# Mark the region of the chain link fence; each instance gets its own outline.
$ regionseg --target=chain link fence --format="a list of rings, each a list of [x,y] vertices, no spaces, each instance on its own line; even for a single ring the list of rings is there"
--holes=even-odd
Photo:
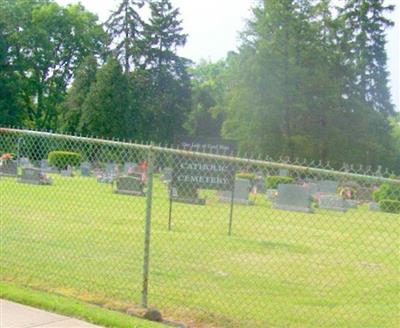
[[[194,327],[397,327],[399,323],[399,279],[400,179],[381,169],[374,172],[369,168],[346,166],[336,171],[320,163],[312,167],[300,162],[289,163],[194,152],[176,149],[40,132],[0,128],[1,175],[0,180],[1,251],[0,260],[2,281],[46,290],[122,311],[140,312],[141,307],[158,308],[167,319]]]

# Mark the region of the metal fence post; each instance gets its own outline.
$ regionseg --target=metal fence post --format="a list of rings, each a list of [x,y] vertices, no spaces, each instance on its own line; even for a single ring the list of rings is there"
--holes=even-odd
[[[147,173],[147,177],[146,210],[145,229],[144,244],[144,252],[143,275],[142,302],[142,306],[147,309],[148,301],[148,281],[149,271],[150,249],[151,225],[152,196],[154,164],[153,151],[152,145],[148,150],[148,156],[147,163],[148,161]]]

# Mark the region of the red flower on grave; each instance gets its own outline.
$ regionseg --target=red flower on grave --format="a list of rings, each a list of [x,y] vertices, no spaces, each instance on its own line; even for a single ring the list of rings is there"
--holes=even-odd
[[[9,153],[4,153],[0,158],[0,160],[4,161],[9,160],[13,158],[13,155]]]

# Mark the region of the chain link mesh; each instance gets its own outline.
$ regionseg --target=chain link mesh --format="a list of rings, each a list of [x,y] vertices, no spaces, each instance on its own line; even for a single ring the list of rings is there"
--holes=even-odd
[[[1,280],[42,289],[124,311],[136,309],[143,305],[160,309],[165,318],[195,327],[395,327],[399,324],[398,278],[399,268],[400,181],[384,170],[346,165],[335,171],[328,164],[316,163],[312,167],[297,159],[290,164],[286,158],[275,161],[214,155],[160,147],[12,129],[0,129],[1,176],[0,181],[1,209]],[[79,162],[57,161],[48,156],[55,151],[79,153]],[[150,243],[150,253],[146,254],[146,224],[151,218]],[[151,205],[151,214],[145,207]]]

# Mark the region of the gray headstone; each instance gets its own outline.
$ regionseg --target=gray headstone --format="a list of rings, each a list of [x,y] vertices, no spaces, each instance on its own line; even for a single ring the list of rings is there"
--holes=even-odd
[[[18,178],[18,182],[29,184],[44,185],[53,183],[52,182],[52,180],[43,173],[40,169],[36,168],[23,168],[22,173],[22,175]]]
[[[0,171],[1,175],[6,176],[16,177],[18,173],[18,166],[16,161],[12,160],[6,160],[8,161],[3,161],[0,166]]]
[[[23,157],[21,158],[20,158],[19,162],[22,167],[25,168],[32,167],[32,163],[31,165],[29,158]]]
[[[168,183],[172,181],[173,170],[174,169],[166,167],[168,168],[164,168],[162,172],[162,180],[166,183]]]
[[[116,188],[115,192],[119,194],[131,195],[142,196],[144,195],[143,189],[143,185],[141,180],[139,177],[131,176],[122,176],[117,179]]]
[[[51,166],[48,161],[49,160],[42,159],[44,160],[41,160],[39,164],[40,166],[41,171],[44,172],[49,173],[54,172],[57,170]]]
[[[371,202],[370,204],[369,202],[369,210],[372,211],[380,211],[380,209],[379,204],[375,202]]]
[[[309,193],[303,186],[291,184],[280,184],[278,187],[278,195],[274,204],[274,208],[292,211],[297,211],[309,213],[313,212],[311,205],[311,198]]]
[[[339,197],[335,195],[321,195],[319,199],[319,208],[322,209],[338,211],[346,212],[347,210],[346,201]]]
[[[352,200],[349,199],[344,201],[345,202],[345,206],[349,209],[357,209],[358,207],[358,202],[356,200]]]
[[[289,170],[287,169],[279,169],[279,176],[289,176]]]
[[[339,184],[335,181],[329,180],[322,180],[324,181],[319,181],[318,184],[319,192],[323,194],[336,194],[338,185]]]
[[[62,176],[67,177],[73,177],[73,172],[72,167],[68,166],[67,169],[61,170],[60,173]]]
[[[199,199],[197,190],[192,188],[188,185],[185,189],[182,185],[180,191],[178,191],[178,188],[172,187],[172,189],[170,189],[171,193],[171,197],[174,202],[184,203],[188,204],[197,205],[205,205],[205,199],[200,198]]]
[[[256,175],[255,181],[254,183],[258,193],[265,193],[266,191],[265,177],[263,176],[262,172],[258,172]]]
[[[249,200],[249,196],[251,185],[249,180],[245,179],[237,179],[235,180],[234,191],[234,202],[240,204],[248,205],[252,205],[255,203]],[[232,191],[223,191],[221,196],[220,197],[220,201],[223,202],[231,202],[232,195]]]
[[[119,165],[110,163],[111,164],[107,164],[106,167],[105,172],[108,176],[115,177],[117,176],[119,172],[118,166]]]
[[[312,197],[316,196],[319,190],[319,188],[318,184],[314,183],[306,183],[304,186],[304,187],[308,192],[311,197]]]
[[[81,175],[85,177],[87,177],[91,175],[91,163],[87,162],[82,162],[84,163],[81,163],[80,167]]]

